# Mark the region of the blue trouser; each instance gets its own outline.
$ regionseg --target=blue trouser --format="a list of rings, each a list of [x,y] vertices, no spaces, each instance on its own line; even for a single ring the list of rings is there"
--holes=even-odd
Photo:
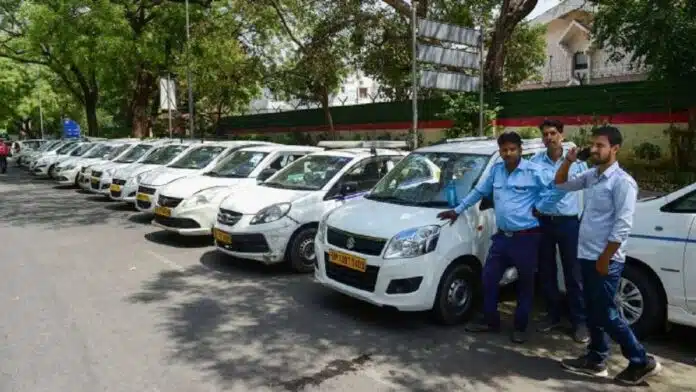
[[[483,308],[484,317],[489,326],[496,328],[500,326],[500,316],[498,312],[499,284],[507,268],[515,266],[518,272],[517,291],[517,306],[515,314],[515,330],[526,331],[533,303],[539,243],[541,236],[540,232],[533,233],[520,233],[510,236],[500,233],[495,234],[492,238],[492,244],[483,268],[482,280],[484,293]]]
[[[546,302],[548,315],[552,321],[556,322],[560,321],[562,314],[562,296],[558,287],[558,267],[556,257],[557,246],[560,254],[569,308],[569,319],[574,327],[585,325],[585,309],[583,297],[582,278],[581,269],[577,259],[579,219],[569,217],[541,217],[542,239],[540,243],[538,272],[541,283],[542,293]]]
[[[588,346],[588,351],[590,358],[598,363],[604,363],[609,355],[609,343],[607,335],[613,340],[620,345],[622,353],[631,363],[642,365],[647,364],[647,355],[644,348],[637,339],[627,323],[620,315],[614,300],[624,267],[624,263],[612,261],[609,266],[609,272],[607,276],[601,276],[596,269],[596,264],[595,260],[580,259],[584,287],[585,299],[587,310],[587,326],[589,331],[590,339]]]

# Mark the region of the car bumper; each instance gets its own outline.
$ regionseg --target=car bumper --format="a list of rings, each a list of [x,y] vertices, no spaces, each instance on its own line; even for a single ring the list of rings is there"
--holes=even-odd
[[[133,184],[126,183],[126,185],[117,185],[112,183],[109,188],[109,196],[112,200],[133,203],[135,203],[135,198],[137,191],[138,186]]]
[[[216,222],[213,228],[228,234],[231,240],[229,244],[222,242],[216,237],[215,243],[218,250],[234,257],[253,260],[268,264],[280,263],[285,260],[286,249],[292,234],[298,229],[298,223],[286,217],[274,222],[257,225],[249,224],[254,215],[243,215],[239,222],[232,226],[224,225]]]
[[[42,177],[46,177],[48,176],[48,172],[49,166],[45,166],[41,167],[35,167],[31,169],[32,174],[38,176]]]
[[[216,218],[217,206],[210,204],[196,206],[185,208],[179,206],[175,208],[170,208],[158,206],[154,207],[155,216],[152,223],[155,226],[171,232],[186,236],[206,236],[211,235],[211,230]]]
[[[395,308],[401,311],[422,311],[432,309],[440,278],[440,271],[435,271],[435,266],[439,265],[436,252],[413,258],[386,260],[379,256],[370,256],[356,253],[327,244],[317,239],[315,243],[316,258],[315,271],[315,278],[317,282],[336,291],[378,306]],[[366,271],[362,272],[329,262],[327,255],[329,251],[336,251],[366,260],[367,267]],[[397,293],[396,287],[408,287],[405,293]],[[420,284],[414,283],[420,279]]]
[[[138,211],[145,213],[153,213],[155,206],[158,192],[156,191],[153,195],[141,193],[136,192],[135,201],[135,206]],[[156,188],[152,186],[147,186],[150,188]]]
[[[56,176],[56,181],[61,185],[71,185],[75,184],[79,171],[78,169],[72,169],[66,170],[57,171]]]
[[[86,174],[82,173],[78,174],[78,184],[81,189],[85,190],[89,190],[90,186],[90,176]]]

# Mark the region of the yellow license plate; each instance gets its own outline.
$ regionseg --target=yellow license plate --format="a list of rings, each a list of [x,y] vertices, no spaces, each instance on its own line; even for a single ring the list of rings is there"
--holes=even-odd
[[[120,192],[121,190],[121,186],[116,184],[111,184],[110,189],[111,191],[116,192]]]
[[[97,178],[92,178],[91,181],[92,184],[99,184],[100,180]]]
[[[149,202],[150,200],[149,196],[145,194],[141,193],[139,193],[136,195],[136,199],[142,201]]]
[[[231,235],[225,232],[218,229],[213,229],[213,235],[216,241],[223,244],[227,244],[228,245],[232,243],[231,236]]]
[[[367,264],[365,259],[348,254],[331,250],[333,251],[328,251],[329,257],[329,262],[349,268],[357,271],[364,272],[366,271]]]
[[[169,208],[165,207],[157,206],[159,207],[155,207],[154,212],[155,214],[167,217],[170,217],[171,215],[171,211]]]

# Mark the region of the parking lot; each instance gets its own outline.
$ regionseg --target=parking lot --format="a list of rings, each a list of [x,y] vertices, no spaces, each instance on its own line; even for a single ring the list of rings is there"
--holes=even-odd
[[[75,392],[114,391],[134,392],[263,391],[584,391],[631,390],[678,391],[696,390],[696,343],[693,329],[679,328],[645,343],[663,362],[666,370],[647,387],[623,388],[609,380],[585,378],[562,371],[557,360],[580,353],[581,347],[560,333],[552,336],[534,335],[526,345],[513,345],[506,335],[468,335],[462,327],[439,327],[430,323],[426,315],[388,313],[329,291],[313,283],[311,276],[293,274],[282,268],[268,268],[217,254],[210,241],[170,236],[149,225],[149,219],[128,206],[66,188],[57,188],[51,181],[35,179],[12,165],[8,174],[0,177],[0,240],[2,244],[0,302],[4,317],[0,330],[5,340],[0,352],[0,392],[70,391]],[[613,374],[626,364],[617,349],[612,361]],[[508,301],[503,306],[509,310],[515,303]]]

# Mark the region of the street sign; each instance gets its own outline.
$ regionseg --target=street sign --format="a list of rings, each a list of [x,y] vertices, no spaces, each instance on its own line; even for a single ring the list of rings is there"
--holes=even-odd
[[[480,83],[480,78],[475,76],[471,76],[459,73],[426,70],[421,72],[420,81],[420,87],[435,89],[468,92],[478,91]]]
[[[176,104],[176,86],[174,81],[170,78],[160,78],[160,111],[166,111],[170,110],[174,111],[177,109]]]
[[[79,138],[81,135],[81,130],[79,124],[73,120],[69,119],[64,119],[63,124],[63,138]]]
[[[472,46],[478,47],[481,35],[480,31],[475,29],[465,28],[457,26],[418,18],[418,35],[422,37],[436,39],[442,41],[447,41]]]
[[[423,62],[469,69],[478,69],[480,66],[480,58],[478,53],[465,52],[460,50],[450,49],[422,44],[418,44],[417,57],[418,61]]]

